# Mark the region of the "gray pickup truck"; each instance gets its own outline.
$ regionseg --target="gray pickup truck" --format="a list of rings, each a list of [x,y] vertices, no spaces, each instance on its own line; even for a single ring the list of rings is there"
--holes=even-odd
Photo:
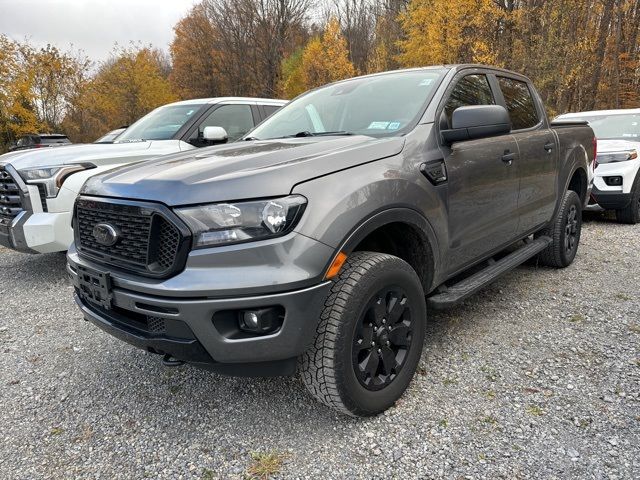
[[[580,240],[582,208],[588,199],[593,172],[594,132],[583,121],[550,125],[536,90],[527,78],[508,71],[477,65],[459,65],[388,72],[333,83],[300,96],[247,134],[245,141],[167,156],[90,178],[80,193],[74,212],[75,241],[68,253],[68,269],[83,316],[115,337],[162,356],[168,366],[188,362],[231,375],[283,375],[299,371],[310,393],[323,403],[349,415],[373,415],[391,407],[409,385],[423,350],[428,308],[443,308],[460,302],[507,271],[535,256],[545,265],[564,268],[573,262]]]

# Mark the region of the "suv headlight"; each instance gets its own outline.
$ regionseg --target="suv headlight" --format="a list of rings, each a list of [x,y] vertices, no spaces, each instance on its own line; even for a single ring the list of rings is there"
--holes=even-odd
[[[182,218],[192,231],[194,235],[194,248],[199,248],[264,239],[281,236],[291,231],[299,219],[307,202],[303,196],[297,195],[292,195],[283,198],[233,203],[222,203],[175,209],[176,213]]]
[[[19,173],[25,182],[29,184],[40,184],[44,185],[47,198],[52,198],[56,197],[63,183],[71,174],[88,169],[97,168],[94,164],[82,164],[55,166],[51,167],[47,166],[30,168],[19,170]]]

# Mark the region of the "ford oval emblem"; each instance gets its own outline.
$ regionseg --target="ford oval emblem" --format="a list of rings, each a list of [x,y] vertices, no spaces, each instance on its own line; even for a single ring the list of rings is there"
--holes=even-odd
[[[98,244],[105,246],[113,246],[119,239],[119,234],[116,228],[109,224],[105,223],[100,223],[95,225],[92,231],[92,234]]]

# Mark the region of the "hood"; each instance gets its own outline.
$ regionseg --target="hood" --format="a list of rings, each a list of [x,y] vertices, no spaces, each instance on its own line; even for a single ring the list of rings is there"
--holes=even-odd
[[[640,141],[614,140],[608,140],[604,139],[602,140],[598,140],[597,150],[598,154],[603,153],[623,152],[635,149],[640,156]]]
[[[134,159],[162,155],[180,151],[180,140],[161,140],[159,141],[146,141],[125,143],[103,144],[75,144],[59,148],[52,148],[34,149],[11,152],[0,156],[0,165],[10,164],[18,170],[28,168],[90,162],[99,166],[111,163],[120,163],[128,158]]]
[[[295,185],[310,179],[349,168],[364,163],[398,154],[402,151],[405,139],[397,137],[379,139],[360,135],[356,136],[309,137],[234,143],[168,156],[138,165],[126,166],[92,178],[85,185],[81,194],[158,201],[171,206],[208,203],[285,195],[289,194]]]

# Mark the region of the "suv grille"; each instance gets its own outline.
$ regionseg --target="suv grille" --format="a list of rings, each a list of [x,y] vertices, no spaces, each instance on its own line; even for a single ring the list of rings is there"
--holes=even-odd
[[[0,166],[0,223],[5,224],[9,224],[23,209],[19,188],[13,178],[4,168]]]
[[[157,277],[166,276],[183,268],[188,252],[190,237],[187,228],[178,224],[179,220],[167,209],[160,205],[97,200],[81,198],[76,202],[75,221],[75,232],[77,248],[81,254],[111,265]],[[99,242],[94,233],[95,226],[100,224],[109,225],[117,234],[117,240],[111,245]]]

